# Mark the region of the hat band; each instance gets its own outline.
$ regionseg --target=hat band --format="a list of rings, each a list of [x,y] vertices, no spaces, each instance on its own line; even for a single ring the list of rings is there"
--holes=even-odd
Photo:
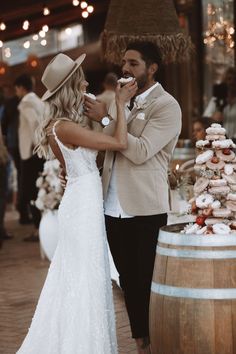
[[[63,82],[73,71],[77,65],[77,63],[74,63],[73,67],[72,68],[69,73],[67,73],[66,77],[64,77],[56,87],[55,86],[51,92],[51,90],[47,90],[51,93],[52,93],[60,87],[60,86]]]

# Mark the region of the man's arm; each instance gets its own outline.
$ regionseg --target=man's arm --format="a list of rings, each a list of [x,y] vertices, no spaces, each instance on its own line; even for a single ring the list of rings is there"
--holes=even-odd
[[[165,146],[176,136],[178,136],[181,130],[181,111],[179,106],[177,102],[173,101],[174,102],[169,102],[160,108],[158,106],[154,108],[153,115],[148,122],[143,131],[140,137],[135,137],[129,133],[128,136],[128,149],[121,151],[122,154],[136,165],[140,165],[144,163],[151,158],[156,154]]]
[[[40,120],[40,118],[35,110],[32,106],[27,104],[23,109],[22,112],[22,119],[28,120],[27,121],[28,125],[30,129],[31,135],[33,139],[34,143],[36,143],[36,137],[35,132],[38,127]]]

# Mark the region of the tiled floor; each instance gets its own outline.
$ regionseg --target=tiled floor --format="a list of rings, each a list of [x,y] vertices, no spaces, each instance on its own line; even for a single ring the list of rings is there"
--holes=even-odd
[[[4,242],[3,248],[0,251],[0,354],[14,354],[19,347],[26,333],[30,323],[40,291],[44,281],[49,263],[40,259],[39,244],[21,242],[23,238],[30,233],[31,226],[19,226],[16,220],[16,213],[12,212],[8,212],[7,217],[7,227],[10,232],[14,233],[14,239],[9,241]],[[131,338],[128,320],[124,304],[122,292],[115,284],[113,288],[117,322],[117,331],[119,350],[119,354],[136,354],[134,342]]]

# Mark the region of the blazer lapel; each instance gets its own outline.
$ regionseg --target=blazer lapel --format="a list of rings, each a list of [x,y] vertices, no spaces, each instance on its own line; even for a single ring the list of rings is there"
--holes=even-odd
[[[156,88],[152,90],[146,98],[141,106],[138,105],[138,107],[135,105],[131,112],[129,118],[128,116],[127,124],[129,124],[136,116],[139,111],[145,111],[148,106],[160,96],[165,92],[162,86],[159,84]]]

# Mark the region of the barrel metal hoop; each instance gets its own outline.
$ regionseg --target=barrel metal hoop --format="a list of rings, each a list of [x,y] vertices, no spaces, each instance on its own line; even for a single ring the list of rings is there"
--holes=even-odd
[[[160,284],[153,282],[152,283],[151,290],[155,293],[161,295],[172,297],[182,298],[203,299],[221,300],[230,299],[236,299],[236,288],[218,289],[204,289],[188,288],[178,287]]]
[[[165,256],[182,258],[211,259],[236,259],[236,250],[213,251],[209,250],[189,250],[177,249],[165,248],[158,246],[157,245],[156,252],[156,253]]]
[[[209,236],[193,235],[179,234],[171,232],[161,231],[159,234],[158,241],[161,243],[180,246],[202,246],[202,247],[206,246],[211,247],[232,246],[236,246],[236,234],[234,235],[215,235]]]

